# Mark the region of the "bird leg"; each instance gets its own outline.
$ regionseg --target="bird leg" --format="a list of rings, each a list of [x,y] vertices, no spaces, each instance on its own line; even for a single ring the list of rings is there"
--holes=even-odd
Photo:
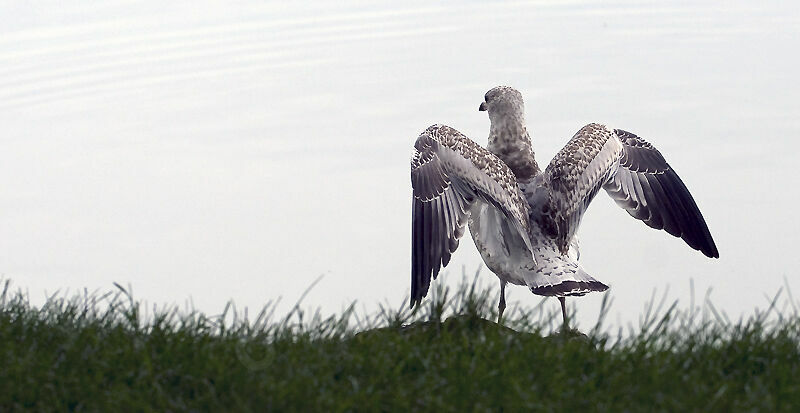
[[[501,280],[500,283],[501,290],[500,291],[500,298],[498,306],[499,313],[498,316],[498,325],[501,321],[501,319],[504,311],[506,307],[505,297],[504,295],[506,283],[506,281]]]
[[[565,331],[568,329],[568,325],[567,314],[565,304],[565,297],[561,296],[558,297],[558,298],[560,302],[561,306],[563,321],[563,327]]]

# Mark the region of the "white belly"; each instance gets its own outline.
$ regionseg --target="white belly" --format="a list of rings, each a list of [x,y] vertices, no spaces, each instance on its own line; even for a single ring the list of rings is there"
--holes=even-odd
[[[536,266],[523,240],[517,232],[509,226],[504,216],[494,207],[481,203],[472,209],[469,224],[470,232],[475,244],[488,268],[502,280],[517,285],[527,285],[523,276],[526,272],[534,271]],[[537,242],[532,239],[531,242]]]

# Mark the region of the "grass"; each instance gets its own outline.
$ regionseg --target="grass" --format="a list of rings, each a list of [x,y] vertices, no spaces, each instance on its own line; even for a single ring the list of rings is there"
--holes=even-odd
[[[393,411],[426,410],[463,411],[527,410],[540,411],[583,409],[593,411],[796,411],[800,406],[800,319],[796,310],[775,312],[776,298],[769,310],[733,323],[707,303],[705,309],[650,306],[640,326],[625,333],[610,334],[600,323],[585,334],[558,332],[558,314],[544,314],[540,308],[509,307],[502,327],[492,321],[495,317],[496,293],[466,281],[458,291],[435,290],[416,312],[384,306],[368,317],[351,308],[330,318],[295,307],[287,317],[274,319],[272,302],[253,320],[229,307],[218,317],[168,308],[147,312],[123,287],[103,295],[85,293],[70,297],[53,296],[41,307],[33,307],[24,294],[11,291],[8,280],[0,285],[0,411]]]

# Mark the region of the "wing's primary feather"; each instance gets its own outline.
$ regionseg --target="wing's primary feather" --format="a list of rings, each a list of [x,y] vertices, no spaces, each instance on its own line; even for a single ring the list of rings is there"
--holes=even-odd
[[[500,159],[456,130],[445,125],[433,125],[425,130],[415,142],[415,149],[411,161],[411,179],[413,191],[412,212],[412,271],[411,306],[419,302],[428,292],[431,280],[436,278],[441,268],[449,263],[451,255],[457,248],[472,207],[477,203],[486,203],[499,210],[520,233],[530,249],[528,213],[528,206],[522,196],[513,173]]]
[[[622,144],[623,150],[616,173],[604,186],[611,197],[633,217],[641,220],[651,227],[664,230],[673,235],[681,238],[692,248],[700,251],[708,257],[719,258],[719,253],[705,221],[690,192],[675,171],[670,166],[659,151],[652,145],[633,133],[615,128],[614,133]],[[650,189],[641,191],[630,183],[641,183],[642,188]]]

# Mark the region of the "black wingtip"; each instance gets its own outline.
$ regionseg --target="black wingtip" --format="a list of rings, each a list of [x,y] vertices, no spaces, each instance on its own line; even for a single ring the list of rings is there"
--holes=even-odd
[[[717,248],[713,240],[710,240],[710,244],[706,245],[701,251],[704,255],[710,258],[714,258],[717,259],[719,258],[719,253]]]

